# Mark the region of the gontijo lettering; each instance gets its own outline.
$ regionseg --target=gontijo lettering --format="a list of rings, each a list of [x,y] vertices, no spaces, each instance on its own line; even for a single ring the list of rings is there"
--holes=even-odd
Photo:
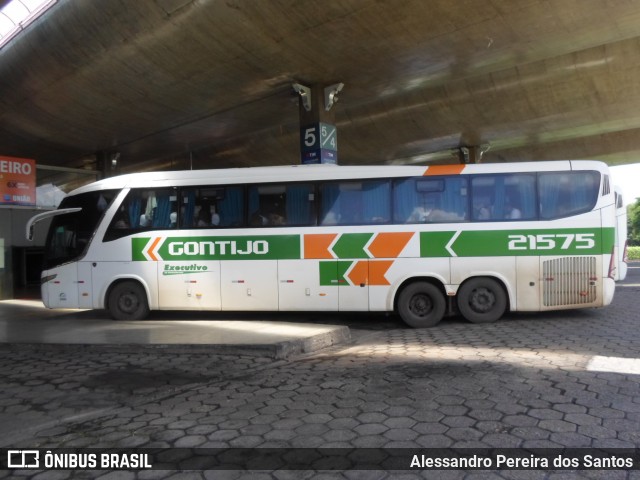
[[[261,259],[300,259],[300,235],[265,235],[263,236],[205,236],[173,237],[137,237],[131,239],[133,261],[186,261],[234,259],[238,260]]]
[[[220,240],[216,241],[184,242],[168,242],[169,255],[217,255],[215,254],[225,255],[228,253],[232,255],[251,255],[249,254],[266,255],[269,251],[269,244],[264,240],[238,242],[233,240]]]

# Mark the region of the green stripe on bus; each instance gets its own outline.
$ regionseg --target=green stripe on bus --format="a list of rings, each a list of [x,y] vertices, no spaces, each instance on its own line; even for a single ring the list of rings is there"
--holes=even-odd
[[[148,259],[145,252],[152,260],[155,256],[158,260],[170,261],[187,260],[220,260],[301,259],[300,235],[275,235],[273,236],[208,236],[166,237],[161,239],[153,251],[145,250],[149,244],[150,238],[132,238],[132,260],[137,261],[144,261]]]
[[[343,233],[333,247],[332,250],[338,258],[369,258],[369,255],[364,250],[365,246],[373,236],[373,233]]]
[[[352,261],[329,260],[329,261],[319,261],[320,286],[348,286],[349,284],[345,277],[345,275],[353,263]]]
[[[420,237],[420,257],[439,257],[502,256],[576,255],[594,255],[610,253],[615,240],[615,228],[578,228],[576,229],[543,229],[519,230],[463,231],[421,232]]]
[[[141,237],[137,238],[132,238],[132,261],[145,261],[146,259],[143,253],[144,248],[147,244],[151,238],[145,237]]]

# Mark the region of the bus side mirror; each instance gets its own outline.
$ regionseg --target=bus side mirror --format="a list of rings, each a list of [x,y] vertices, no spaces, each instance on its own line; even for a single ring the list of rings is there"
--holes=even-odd
[[[53,217],[58,215],[78,212],[83,209],[79,207],[73,207],[75,208],[70,208],[54,210],[38,214],[30,218],[27,223],[26,226],[25,236],[28,241],[33,241],[34,235],[34,226],[39,222],[45,219]]]

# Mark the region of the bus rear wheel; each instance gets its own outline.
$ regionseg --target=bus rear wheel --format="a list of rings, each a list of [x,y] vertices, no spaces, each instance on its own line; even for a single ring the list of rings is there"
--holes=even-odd
[[[435,326],[443,318],[446,308],[446,301],[443,294],[439,288],[432,284],[427,282],[414,282],[405,287],[401,292],[398,299],[397,308],[402,320],[408,325],[414,328],[425,328]]]
[[[146,318],[149,312],[148,303],[145,290],[140,283],[133,281],[125,281],[117,284],[110,291],[107,302],[107,307],[111,317],[115,320],[140,320]]]
[[[469,321],[473,323],[490,323],[499,319],[505,312],[507,305],[507,297],[503,287],[499,282],[491,278],[485,277],[471,278],[463,284],[458,291],[457,296],[458,307],[463,316]]]

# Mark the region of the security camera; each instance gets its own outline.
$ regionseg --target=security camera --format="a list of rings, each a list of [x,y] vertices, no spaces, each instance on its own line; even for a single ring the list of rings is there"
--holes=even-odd
[[[325,110],[329,111],[334,104],[339,100],[337,96],[339,92],[343,89],[344,85],[343,83],[339,83],[326,87],[324,90]]]
[[[310,88],[298,83],[293,83],[292,86],[295,91],[302,96],[310,94]]]
[[[111,155],[111,168],[114,169],[117,167],[118,161],[120,157],[120,152],[116,152]]]
[[[311,89],[305,86],[298,83],[293,83],[292,86],[295,91],[299,94],[303,105],[306,111],[311,111]]]

